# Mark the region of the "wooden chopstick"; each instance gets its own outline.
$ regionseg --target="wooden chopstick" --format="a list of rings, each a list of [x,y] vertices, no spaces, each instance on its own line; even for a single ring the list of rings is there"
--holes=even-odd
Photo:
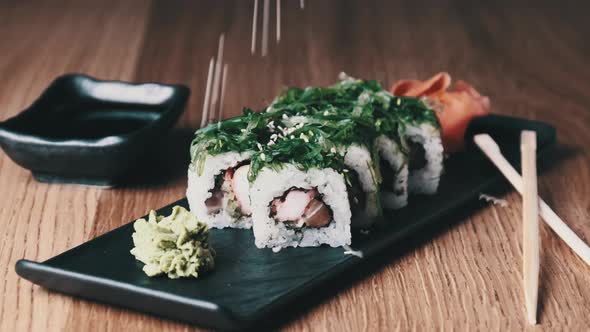
[[[277,43],[279,43],[281,38],[281,0],[275,0],[277,1],[276,6],[276,39]]]
[[[263,32],[262,45],[262,53],[261,51],[262,56],[266,56],[268,53],[268,48],[269,30],[269,26],[270,4],[270,0],[264,0],[263,17],[263,29],[262,34]]]
[[[521,158],[522,168],[523,190],[522,194],[523,200],[523,284],[525,301],[527,313],[527,318],[530,324],[535,325],[536,323],[540,265],[539,258],[540,245],[539,244],[539,235],[538,210],[539,202],[537,188],[536,153],[536,133],[533,131],[523,131],[521,135]]]
[[[213,75],[214,65],[215,61],[213,56],[210,60],[207,79],[206,86],[204,101],[203,107],[202,110],[202,114],[200,128],[204,128],[207,124],[207,120],[209,115],[210,104],[211,87]]]
[[[224,34],[221,34],[219,38],[218,51],[217,57],[215,63],[215,75],[213,81],[213,89],[211,106],[213,110],[215,110],[218,108],[218,104],[220,91],[220,83],[222,71],[223,62],[224,44]],[[210,118],[208,119],[210,124],[216,121],[216,111],[210,111],[209,114]]]
[[[217,121],[219,121],[224,118],[223,117],[223,112],[224,100],[226,88],[226,80],[227,76],[228,66],[226,63],[223,68],[223,71],[221,83],[221,97],[219,103],[218,113],[217,117]]]
[[[208,73],[206,89],[201,120],[201,128],[218,121],[222,118],[223,108],[223,101],[225,94],[225,84],[227,73],[227,64],[223,65],[224,40],[224,34],[221,34],[219,39],[218,52],[217,58],[212,57],[210,61]],[[223,74],[221,73],[222,67],[223,66]]]
[[[254,0],[254,8],[252,24],[252,33],[251,50],[251,54],[255,54],[256,44],[257,25],[258,15],[258,0]]]
[[[587,264],[590,265],[590,247],[580,239],[546,203],[539,197],[539,207],[540,215],[547,225]],[[519,193],[523,194],[523,182],[519,174],[505,158],[502,154],[496,142],[487,134],[479,134],[474,137],[475,142],[479,147],[503,174]]]

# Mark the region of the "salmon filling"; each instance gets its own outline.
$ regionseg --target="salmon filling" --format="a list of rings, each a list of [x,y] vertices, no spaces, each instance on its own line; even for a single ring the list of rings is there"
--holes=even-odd
[[[271,210],[270,215],[278,222],[282,222],[291,227],[299,228],[304,227],[318,228],[326,226],[332,221],[332,211],[323,201],[317,189],[303,189],[293,187],[284,193],[283,196],[276,198],[271,202]]]

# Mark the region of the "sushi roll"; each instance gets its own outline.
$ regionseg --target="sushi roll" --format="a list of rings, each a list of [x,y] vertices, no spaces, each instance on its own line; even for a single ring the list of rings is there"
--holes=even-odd
[[[378,134],[375,144],[380,156],[385,161],[379,165],[385,170],[381,172],[387,176],[382,187],[383,204],[386,208],[397,209],[407,205],[408,193],[423,194],[433,194],[437,191],[440,177],[443,171],[444,152],[442,143],[440,126],[435,112],[420,99],[394,96],[380,86],[378,82],[355,79],[341,72],[340,81],[336,86],[347,91],[354,91],[358,96],[357,106],[353,109],[353,114],[359,109],[370,108],[375,124],[375,129]]]
[[[333,169],[327,168],[313,168],[306,170],[302,170],[291,164],[285,164],[278,169],[264,168],[256,178],[251,189],[253,217],[254,223],[253,228],[256,246],[260,248],[268,247],[277,250],[287,247],[312,247],[324,244],[336,247],[351,244],[351,210],[347,196],[344,176]]]
[[[252,210],[250,196],[250,184],[248,177],[250,166],[250,159],[258,145],[258,140],[263,139],[267,129],[261,113],[247,112],[242,116],[211,125],[197,131],[191,146],[191,163],[188,169],[188,179],[187,198],[191,212],[212,228],[252,228]]]
[[[409,173],[407,156],[397,142],[393,139],[382,134],[375,139],[375,145],[379,153],[381,160],[380,168],[383,179],[381,193],[381,198],[383,202],[383,206],[389,209],[398,209],[407,205],[408,201],[408,179]]]
[[[368,227],[382,212],[379,194],[380,174],[371,143],[371,136],[364,128],[367,124],[359,122],[364,118],[351,119],[345,112],[337,112],[329,97],[330,91],[323,88],[314,88],[316,93],[309,93],[305,100],[306,108],[300,112],[291,107],[302,103],[293,102],[292,97],[299,98],[299,94],[302,90],[290,89],[285,96],[292,96],[281,99],[270,106],[266,114],[272,114],[274,118],[273,122],[280,130],[279,135],[291,137],[294,131],[301,132],[306,140],[310,139],[316,131],[320,138],[326,138],[331,146],[326,151],[330,153],[337,153],[343,157],[345,178],[349,192],[350,204],[354,211],[352,227]],[[323,108],[330,108],[332,112],[319,112]],[[372,124],[368,122],[370,128]]]
[[[244,152],[228,152],[217,155],[207,155],[203,166],[200,171],[193,164],[188,171],[188,179],[187,198],[190,209],[199,219],[213,228],[223,228],[227,227],[238,228],[251,228],[251,216],[252,212],[250,203],[249,184],[247,176],[249,169],[249,159],[252,154],[251,150]]]
[[[399,128],[402,141],[408,155],[408,169],[409,173],[408,184],[408,189],[410,193],[421,194],[433,194],[437,192],[440,178],[443,172],[444,152],[441,136],[441,131],[439,123],[434,111],[419,99],[404,97],[395,97],[392,110],[399,117]]]
[[[378,82],[361,80],[349,76],[341,72],[339,76],[340,81],[334,87],[346,91],[356,97],[356,104],[353,110],[353,114],[360,109],[364,111],[369,110],[368,114],[363,115],[367,118],[371,118],[373,122],[375,139],[373,145],[379,159],[379,167],[382,178],[380,193],[383,207],[387,209],[398,209],[407,205],[408,199],[408,185],[409,175],[407,150],[400,135],[400,125],[398,115],[392,110],[395,105],[391,102],[396,98],[381,87]]]
[[[379,178],[378,171],[375,166],[369,148],[360,144],[355,143],[345,147],[344,158],[344,164],[346,167],[345,171],[348,176],[346,180],[350,182],[349,187],[354,187],[362,189],[362,195],[355,195],[352,199],[351,203],[355,209],[356,213],[353,225],[355,227],[366,227],[372,222],[374,217],[382,214],[379,193]],[[364,196],[364,203],[358,201],[360,196]],[[353,185],[352,181],[358,181],[358,185]]]
[[[338,145],[324,128],[310,118],[301,118],[298,124],[291,126],[291,117],[273,114],[275,126],[279,133],[271,135],[270,140],[261,146],[251,158],[250,174],[253,229],[256,246],[262,248],[267,247],[276,250],[287,247],[303,247],[326,245],[334,247],[351,244],[351,202],[355,201],[362,202],[361,196],[355,196],[363,190],[359,181],[351,180],[353,171],[346,166],[345,159],[347,149]]]

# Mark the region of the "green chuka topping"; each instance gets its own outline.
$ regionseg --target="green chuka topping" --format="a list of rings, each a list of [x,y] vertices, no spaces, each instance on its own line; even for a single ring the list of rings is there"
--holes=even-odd
[[[191,277],[198,278],[200,274],[213,269],[214,265],[214,251],[209,245],[209,231],[207,225],[198,221],[194,215],[180,206],[175,206],[170,217],[159,216],[152,209],[147,220],[141,218],[134,223],[134,232],[132,236],[135,247],[131,250],[131,254],[138,260],[144,263],[143,271],[150,277],[165,275],[173,279],[181,277]]]
[[[438,128],[438,123],[435,113],[419,99],[406,97],[395,97],[381,87],[377,81],[359,80],[343,75],[338,83],[329,87],[289,88],[275,99],[265,112],[257,113],[246,109],[243,116],[219,122],[197,131],[191,147],[191,156],[193,165],[200,173],[207,155],[213,155],[230,151],[242,152],[251,151],[255,152],[251,159],[249,180],[253,181],[264,166],[276,169],[285,163],[293,164],[303,170],[315,167],[320,168],[332,168],[338,171],[345,170],[343,152],[345,147],[355,143],[365,146],[372,152],[374,179],[380,183],[378,154],[374,145],[375,138],[382,134],[400,143],[400,134],[409,123],[413,125],[428,122]]]

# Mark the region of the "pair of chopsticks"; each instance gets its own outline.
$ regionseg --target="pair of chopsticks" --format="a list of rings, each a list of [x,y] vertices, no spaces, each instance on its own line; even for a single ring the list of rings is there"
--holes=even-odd
[[[200,127],[202,128],[210,124],[221,120],[223,115],[223,102],[225,95],[225,89],[228,69],[228,65],[223,63],[224,41],[224,34],[222,34],[219,39],[217,58],[213,57],[210,60],[207,79],[203,108]]]
[[[502,154],[496,142],[487,134],[478,134],[473,138],[476,144],[495,165],[523,197],[523,276],[525,300],[527,311],[527,319],[532,324],[536,324],[536,316],[538,293],[539,267],[540,263],[539,258],[540,247],[538,218],[539,214],[547,225],[585,262],[590,265],[590,247],[579,238],[549,206],[538,196],[537,189],[536,158],[536,133],[531,131],[523,131],[521,138],[522,169],[523,173],[522,178]]]
[[[261,55],[265,57],[268,53],[269,27],[270,13],[270,0],[264,0],[263,7],[262,37],[261,50]],[[252,29],[251,48],[251,54],[255,54],[256,50],[257,32],[258,22],[259,0],[254,0],[253,11]],[[276,0],[276,42],[279,43],[281,39],[281,0]],[[304,10],[305,4],[304,0],[300,0],[300,8]]]

